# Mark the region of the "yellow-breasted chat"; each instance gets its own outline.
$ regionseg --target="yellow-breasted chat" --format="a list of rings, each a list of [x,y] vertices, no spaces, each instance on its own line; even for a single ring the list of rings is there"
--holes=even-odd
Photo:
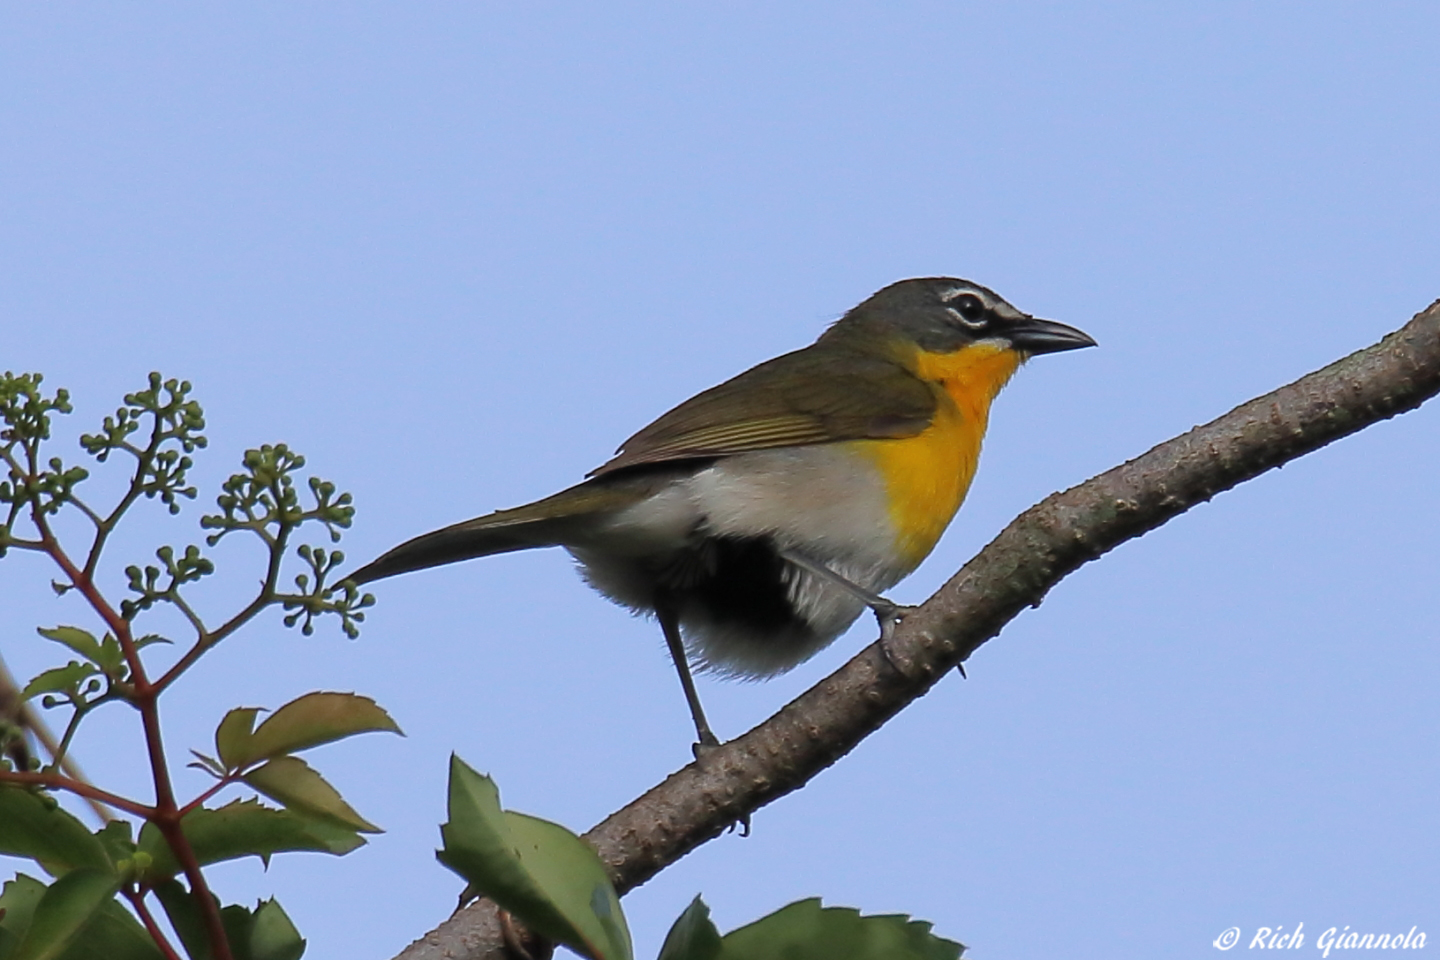
[[[984,286],[955,278],[915,278],[885,287],[843,315],[814,344],[760,364],[682,403],[631,437],[582,483],[534,503],[468,520],[409,540],[349,576],[358,583],[481,556],[537,547],[562,546],[579,561],[586,581],[614,602],[657,617],[677,668],[702,746],[718,743],[702,712],[688,664],[730,676],[758,678],[779,674],[808,659],[849,627],[867,606],[877,614],[885,636],[904,610],[881,596],[928,556],[965,497],[976,468],[992,400],[1024,361],[1034,355],[1096,345],[1079,329],[1026,315]]]

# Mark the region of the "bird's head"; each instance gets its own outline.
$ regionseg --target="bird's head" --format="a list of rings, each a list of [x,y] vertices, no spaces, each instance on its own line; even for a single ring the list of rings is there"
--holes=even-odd
[[[1025,314],[988,288],[964,279],[940,277],[906,279],[886,286],[845,314],[825,336],[840,339],[860,338],[867,341],[912,344],[926,354],[950,354],[968,346],[987,341],[1019,353],[1023,357],[1095,346],[1097,341],[1075,327]]]

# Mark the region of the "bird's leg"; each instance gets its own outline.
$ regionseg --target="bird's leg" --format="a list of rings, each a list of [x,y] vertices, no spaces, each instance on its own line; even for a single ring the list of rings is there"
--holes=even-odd
[[[881,651],[890,665],[904,675],[907,671],[890,651],[890,644],[895,628],[916,607],[897,604],[864,588],[826,566],[803,555],[788,549],[779,549],[781,557],[812,573],[830,581],[866,604],[876,615],[880,628],[880,645]],[[962,678],[968,678],[962,662],[955,666]]]
[[[702,760],[704,756],[720,746],[720,742],[711,729],[705,716],[692,678],[677,619],[673,609],[668,603],[662,601],[656,603],[656,613],[673,659],[696,727],[698,740],[691,748],[697,761]],[[738,827],[743,838],[750,835],[751,825],[750,814],[742,814],[730,827],[731,831]]]
[[[879,622],[882,641],[888,643],[895,627],[913,607],[898,604],[855,583],[827,566],[791,549],[782,548],[778,551],[780,556],[807,571],[829,581],[858,599],[873,611]]]
[[[697,731],[698,741],[691,749],[697,760],[710,750],[719,746],[720,742],[709,726],[699,699],[688,664],[688,660],[681,636],[678,620],[673,609],[668,603],[660,602],[656,604],[656,613],[679,677]]]

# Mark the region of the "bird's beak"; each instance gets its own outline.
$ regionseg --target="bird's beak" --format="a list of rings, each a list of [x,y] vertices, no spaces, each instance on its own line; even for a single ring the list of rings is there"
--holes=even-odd
[[[1013,348],[1028,354],[1035,355],[1098,346],[1094,339],[1079,329],[1058,322],[1031,317],[1027,317],[1013,323],[1005,333]]]

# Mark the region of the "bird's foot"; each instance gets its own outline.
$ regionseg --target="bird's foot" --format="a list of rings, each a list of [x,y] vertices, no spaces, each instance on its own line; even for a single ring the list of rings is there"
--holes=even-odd
[[[692,753],[696,761],[702,761],[721,746],[721,742],[708,727],[698,732],[698,741],[692,744]]]
[[[905,671],[890,650],[890,644],[896,628],[905,617],[917,608],[913,606],[900,605],[881,598],[882,602],[872,604],[871,609],[875,613],[880,629],[880,644],[881,650],[889,664],[903,674]]]

